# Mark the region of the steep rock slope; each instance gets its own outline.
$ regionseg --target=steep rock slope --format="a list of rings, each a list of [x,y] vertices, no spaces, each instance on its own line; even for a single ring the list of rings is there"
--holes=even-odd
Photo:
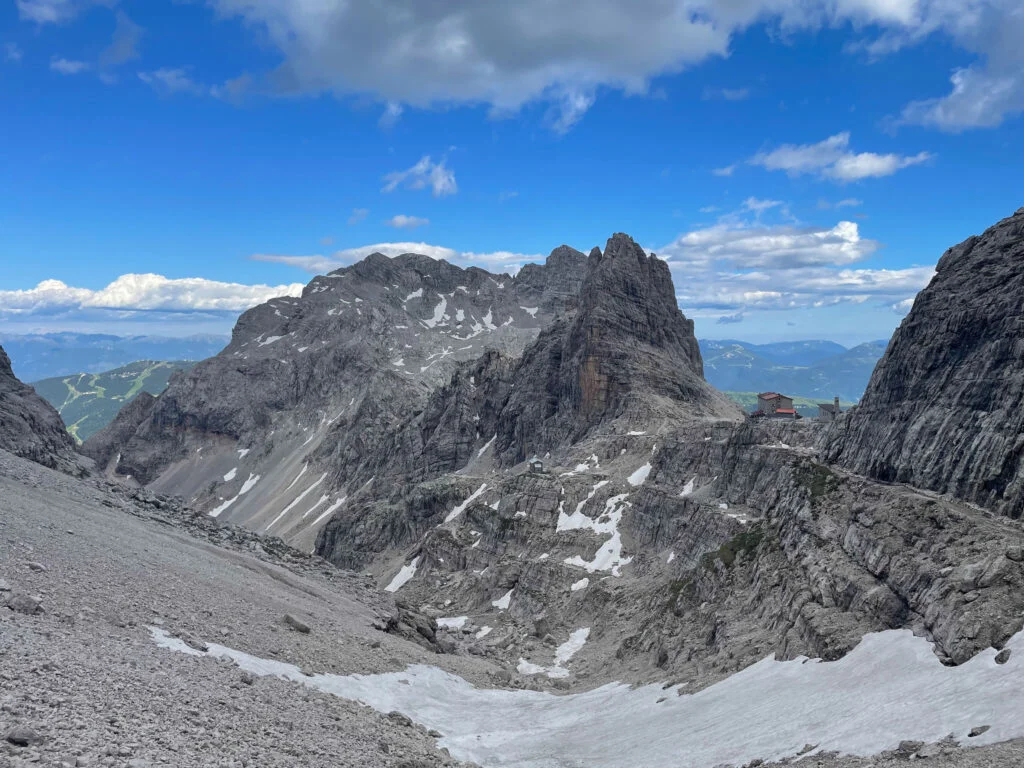
[[[512,463],[578,442],[596,427],[618,421],[650,427],[658,421],[710,416],[735,419],[738,409],[704,381],[700,351],[690,321],[679,311],[667,263],[648,255],[629,236],[619,233],[610,238],[603,253],[595,247],[588,258],[587,273],[580,290],[578,309],[564,315],[527,350],[515,374],[515,385],[499,416],[496,451]]]
[[[421,410],[434,389],[450,379],[460,363],[477,358],[489,348],[516,356],[578,291],[585,255],[564,247],[556,251],[548,264],[533,266],[522,279],[461,267],[411,253],[393,258],[374,253],[355,265],[313,279],[298,299],[281,298],[253,308],[240,317],[227,348],[175,379],[146,414],[129,414],[117,424],[118,440],[103,435],[86,444],[86,451],[109,463],[109,471],[162,491],[180,494],[224,519],[290,538],[323,521],[322,514],[356,489],[351,485],[360,472],[389,456],[391,436]]]
[[[507,497],[523,493],[521,482],[503,477],[535,454],[567,470],[583,461],[615,458],[632,448],[650,452],[650,440],[628,440],[659,432],[662,427],[683,428],[710,420],[739,420],[740,409],[705,383],[692,324],[678,309],[667,264],[646,253],[625,234],[611,237],[604,252],[593,249],[575,307],[560,315],[517,360],[493,352],[459,369],[449,383],[432,394],[423,411],[388,439],[384,450],[345,470],[351,491],[372,480],[374,485],[348,501],[319,534],[318,551],[341,565],[362,566],[388,547],[404,547],[434,529],[463,492],[463,477],[476,476]],[[558,496],[547,481],[530,493]],[[575,483],[582,499],[591,489],[583,476]],[[608,500],[599,495],[594,506]],[[441,478],[457,471],[458,477]]]
[[[1012,216],[947,251],[939,261],[934,279],[918,296],[911,311],[900,326],[873,375],[862,402],[828,434],[824,448],[825,456],[852,470],[888,482],[901,482],[953,495],[1018,519],[1024,511],[1024,312],[1024,208]]]
[[[31,388],[17,379],[12,370],[10,361],[5,351],[0,346],[0,448],[49,467],[69,471],[76,469],[77,465],[73,440],[66,430],[57,411]]]

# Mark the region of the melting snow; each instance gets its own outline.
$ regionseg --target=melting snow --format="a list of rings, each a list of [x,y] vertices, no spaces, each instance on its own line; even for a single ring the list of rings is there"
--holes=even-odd
[[[513,588],[500,598],[498,600],[492,601],[491,605],[500,610],[507,610],[509,607],[514,588]]]
[[[304,498],[324,481],[327,476],[326,471],[322,476],[308,487],[279,513],[270,524],[265,527],[264,531],[268,531],[290,511],[301,502]]]
[[[530,307],[520,306],[520,308],[532,317],[536,317],[539,307]]]
[[[246,448],[244,449],[238,449],[239,458],[244,459],[246,455],[250,452],[251,449]]]
[[[453,509],[446,517],[444,522],[448,523],[459,517],[468,507],[474,500],[484,493],[487,488],[487,484],[484,483],[472,494],[464,501]]]
[[[442,294],[437,294],[440,299],[439,304],[434,308],[434,312],[432,317],[426,320],[421,321],[427,328],[434,328],[443,320],[447,306],[447,301]]]
[[[689,480],[684,486],[680,494],[679,493],[680,497],[684,497],[688,496],[693,493],[696,478],[694,477]]]
[[[286,488],[285,491],[290,490],[306,472],[308,468],[308,462],[302,468],[296,476]]]
[[[528,675],[544,673],[550,678],[561,678],[568,677],[571,673],[564,667],[571,659],[585,644],[589,636],[590,628],[583,628],[574,631],[566,642],[559,646],[555,652],[555,664],[550,667],[543,667],[520,658],[517,669],[521,674]]]
[[[585,577],[573,583],[570,588],[571,592],[576,592],[586,588],[589,584],[589,577]]]
[[[489,626],[483,626],[475,635],[475,639],[481,639],[485,637],[493,631],[493,628]]]
[[[227,657],[252,674],[275,676],[370,706],[380,712],[401,711],[419,724],[445,734],[438,744],[459,760],[520,768],[585,765],[591,768],[619,768],[686,764],[691,768],[709,768],[722,764],[741,765],[757,759],[775,761],[796,756],[808,742],[822,750],[866,756],[896,747],[901,740],[939,741],[948,734],[973,747],[1024,736],[1024,632],[1007,642],[1013,653],[1005,665],[996,665],[992,648],[956,668],[942,666],[928,642],[903,629],[866,635],[855,649],[836,662],[766,659],[694,694],[679,695],[679,687],[611,683],[583,693],[563,695],[521,690],[477,689],[461,678],[434,667],[416,664],[401,672],[372,675],[307,675],[295,665],[263,659],[210,642],[206,653],[193,649],[161,628],[149,628],[158,646],[189,656]],[[988,732],[968,740],[970,728],[983,724],[992,726]]]
[[[408,565],[404,565],[391,581],[385,588],[385,591],[395,593],[409,581],[413,578],[416,573],[419,557],[415,557]]]
[[[328,517],[343,505],[347,499],[347,496],[344,496],[326,509],[321,515],[316,518],[312,524],[314,527]]]
[[[209,512],[209,515],[216,518],[225,511],[241,497],[254,487],[260,478],[260,475],[254,474],[250,474],[249,478],[244,482],[237,495],[225,501],[220,505]]]
[[[611,537],[601,546],[591,561],[585,561],[581,556],[576,555],[563,561],[567,564],[583,568],[589,572],[599,571],[610,571],[612,575],[617,577],[621,575],[621,567],[631,562],[632,558],[623,557],[621,535],[618,529],[624,510],[628,504],[625,500],[629,494],[621,494],[607,499],[603,515],[597,520],[590,520],[578,510],[572,517],[565,517],[566,525],[571,528],[588,528],[597,533],[610,533]],[[562,514],[558,524],[562,524]]]
[[[448,629],[461,630],[467,622],[468,618],[467,616],[439,618],[436,620],[437,626]]]
[[[223,477],[223,482],[229,482],[235,478],[237,474],[237,467],[233,468],[227,473]]]
[[[421,298],[423,295],[423,289],[421,288],[411,293],[403,300],[403,304],[415,298]]]
[[[647,480],[652,468],[650,461],[639,468],[630,475],[628,479],[628,483],[633,486],[640,486]]]
[[[281,336],[269,336],[264,340],[259,342],[259,346],[265,346],[273,343],[285,337]]]
[[[666,563],[669,564],[674,561],[675,557],[676,557],[674,551],[673,551],[671,552],[670,552],[667,558]]]
[[[478,458],[483,456],[484,453],[492,446],[495,441],[497,436],[496,435],[490,439],[478,452]]]

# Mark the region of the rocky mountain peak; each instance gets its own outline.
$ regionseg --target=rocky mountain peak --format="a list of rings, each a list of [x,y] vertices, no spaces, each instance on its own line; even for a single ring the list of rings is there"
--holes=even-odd
[[[0,449],[47,466],[65,471],[77,471],[79,467],[73,440],[67,432],[57,411],[30,387],[22,383],[14,374],[9,357],[0,346]]]
[[[932,281],[918,296],[876,368],[861,403],[825,437],[826,456],[861,473],[886,481],[903,482],[954,495],[1018,518],[1024,511],[1024,372],[1024,317],[1019,310],[1024,300],[1024,209],[945,252]]]

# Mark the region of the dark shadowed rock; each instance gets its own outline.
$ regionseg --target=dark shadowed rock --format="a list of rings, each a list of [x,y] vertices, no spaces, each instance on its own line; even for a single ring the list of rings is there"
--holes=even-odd
[[[989,229],[948,250],[940,259],[933,282],[919,294],[876,369],[861,403],[839,422],[825,443],[826,456],[853,470],[883,481],[907,483],[956,496],[1017,518],[1024,512],[1024,312],[1024,208]]]
[[[73,439],[67,432],[58,412],[31,388],[18,380],[13,373],[10,361],[5,351],[0,346],[0,448],[46,466],[64,471],[78,471],[78,466]]]
[[[134,435],[140,424],[153,412],[157,397],[143,390],[132,401],[122,408],[111,423],[88,439],[81,447],[81,452],[95,461],[100,470],[106,469],[121,447]]]

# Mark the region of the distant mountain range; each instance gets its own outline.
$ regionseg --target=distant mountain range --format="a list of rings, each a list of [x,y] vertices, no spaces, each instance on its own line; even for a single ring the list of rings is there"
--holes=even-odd
[[[123,336],[64,332],[30,335],[9,335],[0,333],[0,343],[9,355],[15,375],[24,382],[36,382],[47,378],[68,376],[80,373],[101,373],[141,360],[165,360],[198,361],[216,355],[229,341],[227,336],[202,335],[180,338],[153,336]]]
[[[704,364],[705,377],[715,388],[732,393],[747,393],[765,391],[778,391],[788,395],[830,402],[836,395],[844,402],[856,402],[862,396],[876,364],[884,352],[888,342],[883,340],[868,342],[849,349],[830,341],[779,342],[759,345],[736,340],[704,340],[699,341]]]
[[[156,395],[165,389],[172,374],[193,367],[192,361],[139,361],[110,371],[96,374],[80,373],[68,376],[45,379],[32,385],[36,392],[57,409],[70,433],[78,442],[82,442],[111,422],[122,407],[143,391]]]

